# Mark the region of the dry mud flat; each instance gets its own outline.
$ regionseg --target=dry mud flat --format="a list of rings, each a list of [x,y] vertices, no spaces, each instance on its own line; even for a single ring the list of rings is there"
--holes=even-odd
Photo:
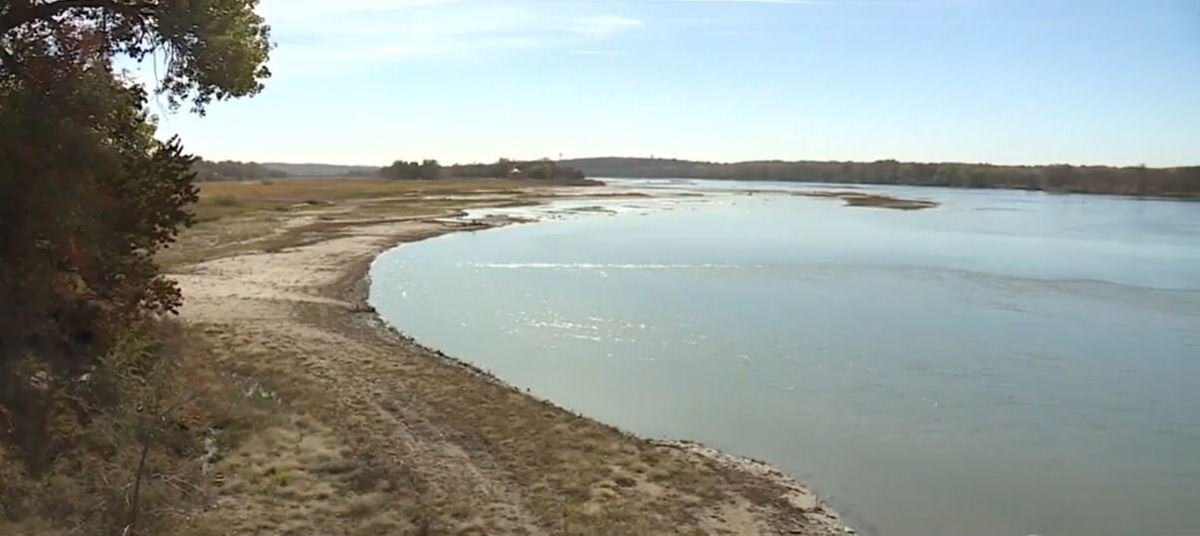
[[[342,206],[266,215],[269,225],[250,217],[210,226],[246,225],[271,232],[233,247],[199,233],[182,243],[192,260],[172,266],[187,300],[181,316],[200,333],[213,367],[243,384],[245,395],[270,410],[259,425],[225,448],[215,447],[210,473],[213,499],[198,518],[237,534],[846,534],[836,517],[813,493],[766,465],[690,443],[648,441],[556,407],[387,329],[365,303],[368,265],[377,254],[397,244],[464,229],[442,217],[370,215]],[[294,232],[320,221],[320,232]],[[256,240],[270,247],[255,249]]]

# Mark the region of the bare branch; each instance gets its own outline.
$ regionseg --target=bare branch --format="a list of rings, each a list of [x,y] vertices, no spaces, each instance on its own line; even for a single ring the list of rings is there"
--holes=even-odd
[[[150,446],[149,442],[144,442],[142,448],[132,494],[130,522],[125,529],[126,534],[137,535],[140,510],[140,495],[143,473],[147,456]]]

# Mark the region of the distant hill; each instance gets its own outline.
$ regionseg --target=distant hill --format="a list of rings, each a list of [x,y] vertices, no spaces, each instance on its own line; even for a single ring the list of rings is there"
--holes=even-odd
[[[292,177],[322,177],[345,176],[366,176],[375,177],[381,167],[375,166],[345,165],[310,163],[302,163],[298,164],[288,163],[267,162],[262,165],[268,168],[283,172]]]
[[[653,158],[602,157],[562,160],[562,164],[581,169],[588,177],[682,178],[916,185],[979,188],[1007,188],[1059,192],[1188,197],[1200,197],[1200,166],[1167,168],[1054,165],[1024,166],[945,162],[941,163],[900,162],[895,160],[881,160],[873,162],[805,161],[756,161],[723,163]]]

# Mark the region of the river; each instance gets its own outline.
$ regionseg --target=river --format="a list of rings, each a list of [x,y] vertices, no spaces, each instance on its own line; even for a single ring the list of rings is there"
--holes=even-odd
[[[792,195],[799,191],[848,188],[788,183],[622,180],[610,184],[652,197],[564,202],[532,210],[545,221],[474,233],[457,233],[392,249],[372,267],[371,300],[386,320],[417,339],[575,411],[645,436],[692,440],[773,463],[818,490],[861,532],[887,536],[1194,535],[1200,532],[1200,346],[1200,203],[1017,191],[861,186],[862,190],[941,203],[936,209],[908,211],[842,206],[841,201]]]

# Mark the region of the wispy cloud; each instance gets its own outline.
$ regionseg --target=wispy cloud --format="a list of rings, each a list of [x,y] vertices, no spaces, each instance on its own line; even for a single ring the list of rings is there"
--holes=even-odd
[[[639,29],[646,25],[642,20],[627,17],[612,15],[600,15],[576,18],[573,22],[572,27],[574,32],[587,35],[598,36],[606,36]]]
[[[624,53],[624,50],[608,49],[577,49],[569,51],[569,54],[580,56],[612,56]]]
[[[403,11],[416,8],[458,3],[463,0],[342,0],[338,1],[320,0],[263,0],[259,12],[270,21],[283,21],[319,17],[366,13],[382,13]]]
[[[613,13],[595,12],[597,4],[586,2],[569,4],[569,9],[548,9],[548,4],[457,0],[364,0],[333,2],[326,0],[264,0],[262,12],[272,26],[279,45],[273,56],[272,68],[280,77],[314,76],[380,67],[399,61],[449,57],[477,57],[524,49],[601,50],[609,47],[596,44],[645,27],[645,21]]]

